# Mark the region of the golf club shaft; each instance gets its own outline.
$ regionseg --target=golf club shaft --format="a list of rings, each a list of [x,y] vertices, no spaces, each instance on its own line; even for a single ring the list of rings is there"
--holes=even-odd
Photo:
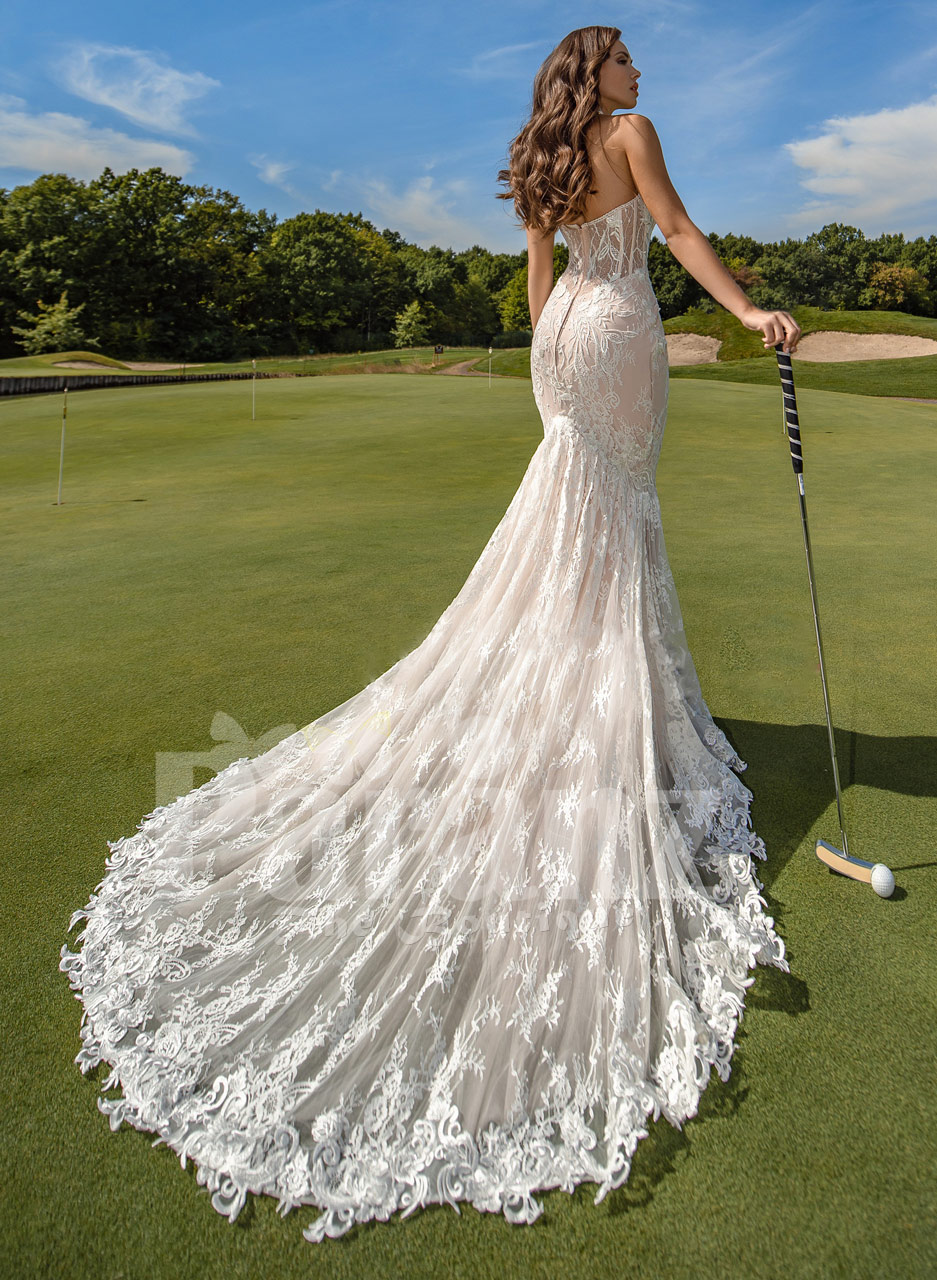
[[[802,444],[800,435],[792,368],[789,354],[781,351],[781,343],[775,347],[782,385],[785,419],[793,469],[797,478],[804,543],[819,659],[820,671],[837,803],[838,815],[841,832],[843,853],[849,857],[842,802],[829,695],[826,678],[819,616],[805,498]]]
[[[799,498],[801,509],[804,542],[814,619],[825,708],[839,819],[843,844],[843,854],[849,855],[845,826],[829,696],[826,678],[811,549],[808,528],[802,473],[799,474]]]

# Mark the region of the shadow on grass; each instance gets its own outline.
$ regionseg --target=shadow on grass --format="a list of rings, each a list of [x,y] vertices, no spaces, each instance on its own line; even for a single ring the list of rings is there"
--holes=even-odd
[[[715,720],[749,768],[739,775],[755,796],[752,813],[754,829],[765,839],[769,859],[759,865],[759,879],[770,885],[820,817],[836,798],[827,724],[780,725],[720,719]],[[834,741],[847,833],[851,835],[848,807],[848,788],[853,783],[906,796],[937,797],[937,738],[922,736],[880,736],[834,727]],[[880,849],[880,859],[897,871],[936,864],[902,864],[889,861],[900,850]],[[838,828],[827,837],[835,845],[839,838]]]
[[[768,889],[792,856],[802,851],[806,835],[835,798],[826,724],[783,725],[717,718],[717,722],[749,768],[738,775],[754,794],[752,826],[765,841],[769,857],[755,869],[763,885],[767,908],[784,936],[783,907],[773,902]],[[713,1068],[700,1098],[698,1111],[678,1129],[663,1117],[646,1120],[648,1136],[637,1143],[627,1181],[606,1196],[607,1212],[612,1219],[650,1205],[658,1189],[690,1156],[699,1126],[713,1120],[731,1120],[749,1103],[751,1088],[746,1079],[744,1045],[748,1028],[744,1014],[738,1025],[729,1079],[723,1083]],[[910,796],[937,796],[937,739],[920,736],[884,736],[837,729],[834,737],[849,834],[848,787],[853,783]],[[786,973],[770,965],[760,965],[752,972],[755,980],[745,995],[745,1014],[758,1009],[798,1017],[810,1011],[809,986],[793,972]],[[377,1230],[402,1229],[412,1218],[455,1213],[450,1204],[429,1203],[405,1218],[399,1209],[386,1220],[360,1223],[336,1240],[328,1240],[327,1247],[351,1248]],[[569,1193],[557,1187],[534,1192],[545,1212],[525,1230],[551,1228],[565,1222],[564,1215],[550,1214],[550,1199],[563,1195],[585,1210],[593,1208],[598,1184],[582,1181]],[[249,1194],[233,1225],[241,1232],[249,1232],[258,1225],[258,1194]],[[286,1217],[307,1227],[321,1210],[313,1204],[294,1207]],[[897,864],[891,850],[881,847],[880,857],[897,871],[935,865],[931,862]],[[184,1172],[200,1196],[210,1194],[197,1182],[196,1163],[189,1158]],[[111,1068],[102,1062],[88,1076],[99,1086]],[[501,1215],[474,1210],[481,1218],[515,1230]],[[474,1206],[460,1201],[463,1220],[471,1219]],[[153,1134],[141,1131],[134,1140],[152,1144]],[[173,1150],[162,1143],[165,1159],[180,1160]],[[827,833],[832,843],[838,843],[838,829]],[[897,887],[893,900],[909,896]],[[276,1198],[267,1196],[273,1211]]]

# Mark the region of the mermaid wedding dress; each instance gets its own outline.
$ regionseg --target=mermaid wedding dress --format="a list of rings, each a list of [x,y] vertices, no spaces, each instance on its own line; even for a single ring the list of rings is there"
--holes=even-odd
[[[61,946],[61,965],[82,1003],[80,1069],[111,1065],[97,1104],[116,1130],[124,1120],[193,1161],[215,1209],[234,1220],[250,1191],[277,1197],[282,1214],[301,1204],[321,1210],[303,1233],[312,1242],[423,1204],[463,1201],[526,1224],[543,1212],[535,1190],[597,1183],[596,1204],[626,1180],[649,1113],[677,1125],[695,1115],[712,1066],[725,1081],[755,964],[789,967],[752,864],[767,853],[750,824],[751,793],[734,773],[747,767],[715,723],[701,695],[665,550],[655,478],[669,392],[666,341],[646,265],[653,220],[639,195],[588,223],[561,227],[571,257],[540,315],[531,346],[532,387],[545,432],[506,511],[458,594],[422,643],[360,692],[255,758],[241,757],[198,788],[144,817],[136,833],[110,843],[106,874],[68,928],[85,919],[80,952]]]

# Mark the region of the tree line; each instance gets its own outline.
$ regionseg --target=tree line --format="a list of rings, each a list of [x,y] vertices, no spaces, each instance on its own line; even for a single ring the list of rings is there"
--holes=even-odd
[[[189,184],[155,166],[116,175],[109,167],[88,183],[62,174],[46,174],[25,185],[0,190],[0,356],[50,350],[95,348],[126,359],[221,360],[271,354],[364,350],[438,342],[450,345],[521,345],[531,337],[527,293],[527,253],[493,253],[477,244],[463,251],[414,245],[390,228],[378,229],[359,213],[304,212],[282,220],[262,209],[254,213],[229,191]],[[900,232],[869,239],[856,227],[832,222],[804,238],[765,243],[742,235],[707,236],[717,253],[757,306],[788,309],[803,303],[827,309],[892,309],[929,316],[937,311],[937,235],[907,241]],[[696,306],[717,306],[656,238],[649,247],[649,271],[664,319]],[[559,234],[554,252],[555,278],[566,268],[569,250]]]

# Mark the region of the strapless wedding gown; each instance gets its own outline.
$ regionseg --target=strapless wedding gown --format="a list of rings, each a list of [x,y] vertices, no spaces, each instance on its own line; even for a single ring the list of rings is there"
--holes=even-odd
[[[668,351],[646,261],[653,220],[640,196],[587,223],[561,228],[571,256],[538,321],[531,348],[533,393],[545,430],[516,492],[462,588],[421,644],[360,692],[255,758],[241,757],[200,787],[145,816],[135,833],[110,843],[105,875],[68,928],[85,919],[77,952],[62,944],[60,963],[82,1003],[80,1069],[111,1065],[97,1101],[115,1130],[126,1121],[193,1162],[215,1208],[233,1221],[251,1192],[320,1210],[303,1233],[312,1241],[433,1202],[465,1203],[528,1224],[543,1211],[534,1191],[597,1183],[596,1204],[626,1180],[650,1113],[677,1126],[696,1113],[712,1067],[726,1081],[738,1023],[757,963],[789,968],[753,868],[766,849],[750,826],[750,792],[735,774],[747,767],[715,724],[701,694],[665,550],[655,478],[668,401]]]

